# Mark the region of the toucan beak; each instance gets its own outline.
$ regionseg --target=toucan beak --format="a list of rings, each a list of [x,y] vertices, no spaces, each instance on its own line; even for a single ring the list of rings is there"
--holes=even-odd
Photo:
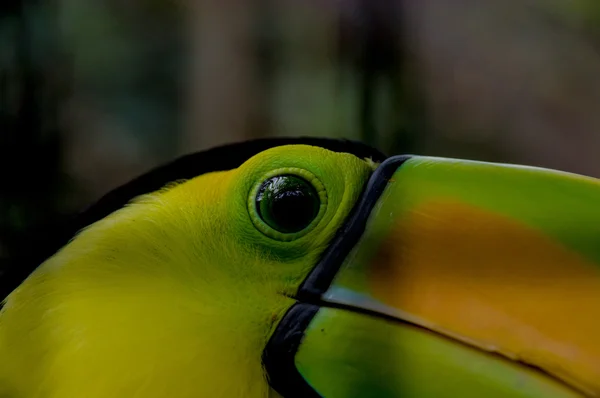
[[[284,391],[285,396],[308,395],[331,397],[363,396],[396,397],[563,397],[600,396],[600,181],[591,178],[536,168],[436,158],[403,156],[388,158],[373,175],[353,215],[298,293],[299,302],[288,314],[275,333],[265,354],[267,368],[277,390],[286,389],[278,380],[285,378],[295,392]]]

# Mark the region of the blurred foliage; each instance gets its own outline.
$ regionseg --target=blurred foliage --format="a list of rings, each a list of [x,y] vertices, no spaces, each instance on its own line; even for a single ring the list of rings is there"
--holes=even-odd
[[[178,131],[180,115],[183,44],[182,30],[179,24],[177,9],[167,2],[154,1],[136,2],[61,0],[57,5],[64,47],[70,50],[72,73],[70,77],[77,88],[77,95],[92,103],[99,111],[117,119],[125,125],[120,134],[131,134],[154,151],[167,151],[171,155],[175,152],[177,144],[171,133]]]
[[[25,247],[24,236],[31,229],[60,217],[61,209],[61,197],[64,193],[66,181],[60,164],[62,151],[58,123],[58,106],[66,88],[56,85],[61,80],[55,74],[60,58],[56,43],[57,36],[53,18],[46,18],[53,11],[49,6],[22,2],[3,3],[4,8],[0,16],[0,104],[0,165],[2,184],[2,194],[0,198],[0,261],[16,252],[31,249]]]

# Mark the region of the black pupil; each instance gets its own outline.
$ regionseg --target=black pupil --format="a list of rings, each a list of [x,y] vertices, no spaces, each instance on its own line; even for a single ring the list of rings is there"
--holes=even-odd
[[[318,214],[320,202],[318,194],[312,185],[308,182],[300,177],[289,175],[273,177],[263,183],[256,198],[258,212],[263,221],[276,230],[283,233],[289,233],[298,232],[307,227]]]

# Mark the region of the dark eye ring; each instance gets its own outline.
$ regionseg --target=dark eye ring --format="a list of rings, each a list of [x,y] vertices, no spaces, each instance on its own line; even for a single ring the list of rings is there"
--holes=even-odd
[[[261,183],[256,186],[249,198],[249,209],[256,227],[266,235],[279,240],[288,241],[294,240],[308,232],[320,219],[327,203],[327,197],[324,187],[315,176],[303,169],[289,168],[273,171],[263,178]]]

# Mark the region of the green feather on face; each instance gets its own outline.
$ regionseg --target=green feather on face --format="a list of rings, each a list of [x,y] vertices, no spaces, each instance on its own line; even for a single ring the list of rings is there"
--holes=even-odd
[[[80,234],[45,261],[7,297],[0,314],[0,398],[123,397],[389,397],[567,397],[598,396],[600,386],[600,270],[598,252],[600,183],[594,179],[541,169],[414,156],[383,158],[379,153],[356,144],[314,140],[282,141],[276,144],[243,144],[236,161],[222,156],[234,153],[232,147],[196,155],[212,166],[203,168],[183,159],[184,173],[169,176],[162,168],[131,184],[122,200],[109,195],[104,200],[112,209],[92,208]],[[150,189],[139,188],[144,179],[153,181]]]

